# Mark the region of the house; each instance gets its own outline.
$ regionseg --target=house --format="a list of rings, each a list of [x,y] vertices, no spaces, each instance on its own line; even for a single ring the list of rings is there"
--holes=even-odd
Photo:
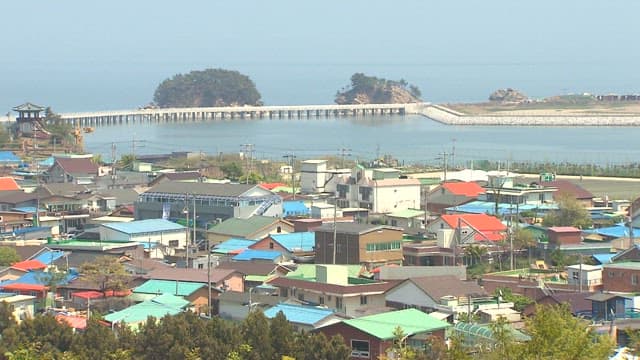
[[[271,319],[277,316],[281,311],[289,323],[291,323],[296,331],[311,331],[344,320],[344,318],[337,316],[333,310],[321,307],[300,305],[293,304],[280,303],[264,311],[264,316]]]
[[[256,240],[251,240],[236,238],[231,238],[215,245],[211,248],[211,253],[221,258],[226,257],[232,257],[238,254],[247,249],[252,245],[256,243]]]
[[[167,255],[173,255],[176,249],[184,249],[186,246],[186,227],[167,220],[161,219],[149,219],[147,220],[102,224],[99,229],[100,233],[100,238],[102,241],[119,242],[134,242],[150,245],[152,244],[160,249],[160,252],[150,251],[151,257],[158,258],[162,258]]]
[[[0,302],[4,302],[12,306],[13,310],[13,316],[16,322],[20,324],[23,320],[33,318],[35,313],[35,302],[36,296],[26,295],[18,295],[11,293],[0,293]]]
[[[567,305],[574,316],[579,316],[589,314],[591,313],[592,305],[591,301],[587,298],[595,294],[591,292],[550,292],[550,293],[530,304],[525,307],[522,313],[524,317],[532,316],[536,311],[538,306],[543,305],[558,305],[563,304]]]
[[[204,283],[210,283],[212,287],[225,291],[235,291],[240,292],[244,291],[243,282],[243,274],[233,269],[211,269],[210,272],[204,269],[172,268],[157,268],[142,276],[147,279],[165,280],[174,281]]]
[[[170,294],[182,297],[190,303],[197,312],[205,312],[208,305],[207,283],[195,282],[187,282],[151,279],[135,288],[130,298],[139,302],[150,300],[159,295],[164,294]]]
[[[27,193],[21,190],[8,190],[4,191],[0,191],[0,211],[9,211],[14,208],[31,207],[35,207],[37,204],[38,195],[35,193]]]
[[[314,231],[317,227],[321,226],[323,222],[322,219],[310,218],[304,218],[300,219],[292,219],[288,220],[294,225],[294,232],[310,232]]]
[[[505,307],[498,308],[478,309],[477,313],[480,319],[480,323],[488,324],[496,322],[498,319],[502,318],[507,321],[505,322],[512,323],[521,321],[521,313],[511,308]]]
[[[297,200],[292,200],[288,201],[283,201],[283,212],[282,217],[286,218],[293,217],[306,217],[310,216],[310,209],[305,205],[303,201]]]
[[[554,203],[554,195],[558,189],[554,187],[547,187],[537,184],[519,184],[515,182],[516,174],[503,171],[492,171],[488,173],[488,183],[483,194],[479,196],[478,200],[495,203],[499,203],[508,204],[516,208],[522,207],[528,205],[541,206],[545,204]]]
[[[82,158],[54,158],[54,163],[46,172],[45,178],[47,183],[65,183],[86,184],[90,184],[94,183],[95,179],[98,175],[99,166],[89,157]]]
[[[271,262],[257,261],[223,261],[218,264],[217,269],[232,269],[244,275],[244,289],[248,289],[254,287],[262,285],[271,278],[277,276],[284,276],[292,270],[288,268]]]
[[[379,359],[381,355],[393,356],[388,353],[394,342],[396,330],[399,326],[405,334],[406,345],[420,350],[427,344],[427,340],[435,337],[444,342],[445,336],[445,330],[452,325],[446,322],[433,317],[416,309],[406,309],[347,320],[323,327],[317,330],[330,338],[336,335],[341,335],[346,344],[351,350],[351,359]]]
[[[484,193],[485,189],[475,182],[444,182],[426,194],[427,208],[430,213],[444,213],[444,209],[454,206],[457,206],[478,199],[479,195]]]
[[[126,325],[135,329],[141,324],[146,322],[149,317],[155,318],[156,320],[168,315],[175,315],[186,310],[190,305],[188,301],[181,297],[170,294],[163,294],[121,310],[105,315],[104,319],[113,329],[117,324]]]
[[[250,249],[273,250],[280,252],[284,257],[286,259],[290,259],[299,262],[312,262],[315,258],[315,232],[293,232],[295,233],[281,234],[271,234],[261,240],[259,240],[249,246]]]
[[[601,292],[591,295],[586,299],[592,301],[591,319],[597,321],[603,321],[612,320],[615,318],[624,318],[626,312],[632,305],[632,300],[619,294]]]
[[[351,223],[342,223],[338,222],[334,224],[325,224],[315,230],[316,253],[315,262],[322,264],[367,264],[373,267],[390,263],[401,264],[402,260],[402,250],[403,230],[392,226]]]
[[[279,196],[257,185],[244,184],[191,183],[179,181],[168,181],[159,183],[140,195],[135,204],[136,219],[143,219],[162,218],[164,214],[166,218],[183,218],[185,207],[191,210],[194,205],[199,220],[203,223],[215,223],[231,218],[238,218],[247,219],[254,215],[263,215],[269,217],[282,216],[282,201]]]
[[[23,163],[23,160],[18,157],[14,152],[10,151],[0,151],[0,165],[8,167],[16,167]]]
[[[480,241],[499,242],[505,238],[507,227],[497,218],[493,216],[485,214],[446,214],[427,225],[427,232],[437,234],[444,231],[446,238],[442,244],[439,241],[438,245],[442,247],[450,247],[453,242],[454,238],[458,245]]]
[[[201,180],[202,176],[199,171],[184,171],[182,172],[172,172],[162,173],[155,178],[149,182],[148,186],[153,187],[161,183],[166,182],[172,181],[193,182],[197,182]]]
[[[577,200],[581,204],[585,207],[592,207],[593,205],[594,195],[590,192],[577,184],[568,180],[562,179],[556,179],[551,181],[541,181],[540,184],[545,187],[550,187],[557,188],[557,190],[554,194],[553,197],[556,202],[558,198],[563,195],[567,195]]]
[[[367,209],[374,213],[387,213],[412,208],[420,207],[421,183],[416,179],[401,177],[400,170],[380,168],[372,169],[366,169],[359,164],[349,176],[339,177],[336,188],[337,205],[342,208],[362,208]]]
[[[403,265],[408,266],[435,266],[454,265],[454,253],[452,248],[440,247],[436,245],[432,245],[432,242],[412,242],[410,243],[404,243],[402,248],[403,254]]]
[[[640,262],[622,262],[620,263],[614,263],[603,265],[602,270],[602,277],[603,291],[619,292],[624,293],[634,293],[640,291]]]
[[[0,177],[0,191],[18,191],[22,189],[20,187],[17,183],[13,177]]]
[[[575,227],[567,226],[555,226],[547,229],[549,244],[556,247],[561,247],[566,245],[570,245],[579,244],[582,242],[582,234],[581,230]]]
[[[226,240],[233,238],[238,238],[250,240],[257,239],[261,239],[272,233],[288,233],[293,232],[293,224],[281,218],[265,216],[259,216],[255,215],[245,219],[237,218],[230,218],[212,227],[207,230],[207,238],[210,244],[218,244]]]
[[[50,273],[41,271],[29,271],[19,278],[14,280],[10,280],[0,283],[0,291],[7,292],[12,292],[16,294],[34,296],[40,304],[46,297],[50,288],[47,284],[52,275]],[[74,271],[68,271],[60,281],[60,284],[65,284],[74,279],[79,275]]]
[[[416,308],[425,312],[444,311],[451,314],[456,312],[456,307],[464,305],[476,298],[486,298],[488,295],[483,288],[479,286],[476,282],[468,281],[463,281],[452,275],[444,275],[441,276],[414,277],[403,281],[387,292],[385,296],[386,305],[390,307],[398,309],[411,308]]]
[[[425,229],[426,217],[425,211],[416,209],[407,209],[393,212],[385,215],[387,222],[392,226],[402,228],[405,233],[413,234],[424,233]]]
[[[569,285],[574,285],[579,289],[583,288],[588,289],[592,287],[597,286],[602,284],[602,266],[598,265],[578,264],[574,265],[567,266],[567,281]]]
[[[278,296],[280,301],[296,301],[309,305],[323,305],[330,309],[334,309],[337,313],[352,317],[360,315],[369,309],[385,309],[385,303],[384,294],[398,282],[391,281],[380,281],[363,278],[349,272],[349,267],[344,265],[316,265],[311,267],[304,268],[302,272],[296,271],[283,276],[270,279],[267,284],[278,288]]]
[[[261,250],[247,249],[232,257],[232,261],[261,261],[268,262],[276,264],[284,261],[284,255],[280,252],[272,250]]]

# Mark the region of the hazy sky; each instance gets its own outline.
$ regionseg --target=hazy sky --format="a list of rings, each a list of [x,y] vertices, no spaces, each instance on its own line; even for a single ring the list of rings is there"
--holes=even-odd
[[[547,96],[567,91],[639,92],[640,26],[637,21],[640,5],[639,1],[521,1],[507,0],[387,1],[177,1],[113,0],[100,2],[86,1],[1,1],[2,26],[0,41],[4,50],[0,60],[0,113],[4,114],[12,107],[26,101],[52,106],[54,110],[71,111],[133,108],[149,102],[158,83],[167,77],[192,70],[219,67],[239,71],[253,78],[266,104],[307,103],[330,103],[337,90],[348,83],[350,75],[357,71],[397,80],[403,78],[421,88],[426,101],[475,101],[485,99],[491,91],[501,87],[516,87],[534,96]]]

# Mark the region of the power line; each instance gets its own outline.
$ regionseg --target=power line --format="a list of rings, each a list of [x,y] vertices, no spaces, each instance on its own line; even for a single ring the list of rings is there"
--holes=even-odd
[[[295,193],[296,195],[295,186],[295,173],[294,168],[296,156],[292,153],[283,156],[283,158],[287,159],[291,169],[291,181],[293,197],[293,200],[295,200]]]
[[[352,150],[349,148],[342,148],[337,151],[339,151],[339,155],[341,158],[341,167],[344,168],[345,164],[345,157],[349,157],[352,155],[351,152]]]
[[[245,161],[246,167],[246,184],[248,184],[249,180],[249,176],[252,171],[253,162],[254,144],[242,144],[241,147],[242,156],[243,156]]]

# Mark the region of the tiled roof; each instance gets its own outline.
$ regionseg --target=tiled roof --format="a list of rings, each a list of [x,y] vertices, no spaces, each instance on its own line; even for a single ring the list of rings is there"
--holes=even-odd
[[[232,238],[216,245],[214,247],[212,250],[213,253],[220,253],[225,254],[232,253],[236,252],[237,253],[246,249],[257,242],[253,240],[240,239]]]
[[[385,340],[394,338],[394,333],[399,326],[403,331],[406,335],[411,336],[416,334],[427,333],[450,327],[451,325],[445,321],[440,320],[416,309],[406,309],[404,310],[394,311],[347,320],[346,319],[343,323],[367,333],[379,339]]]
[[[400,228],[383,225],[376,225],[356,223],[338,222],[335,224],[337,233],[346,234],[351,234],[360,235],[368,233],[375,231],[386,229],[404,231]],[[330,231],[333,232],[334,225],[331,223],[329,224],[324,224],[314,230],[317,232],[326,232]]]
[[[82,330],[87,327],[87,318],[80,316],[75,316],[63,314],[56,314],[55,319],[59,322],[57,323],[66,324],[73,328]]]
[[[315,246],[315,232],[294,232],[296,233],[280,234],[273,234],[269,236],[279,244],[290,252],[299,251],[313,251]]]
[[[486,191],[481,186],[474,182],[447,182],[440,185],[444,188],[453,194],[471,197],[476,197],[480,194],[484,193]]]
[[[258,275],[265,276],[273,273],[275,269],[278,265],[273,263],[244,261],[240,262],[232,261],[225,261],[219,263],[216,269],[230,269],[235,270],[243,274],[248,275]]]
[[[175,315],[181,312],[183,307],[188,305],[188,301],[176,296],[165,294],[150,300],[144,301],[138,304],[131,306],[120,311],[109,314],[104,317],[105,321],[112,323],[136,323],[144,321],[150,316],[159,319],[167,315]],[[178,298],[171,301],[170,297]]]
[[[278,222],[283,220],[279,218],[263,216],[253,216],[247,219],[230,218],[212,227],[208,231],[219,234],[223,234],[238,237],[245,237],[250,236],[258,231]]]
[[[283,255],[279,251],[266,250],[261,250],[247,249],[236,255],[231,260],[238,261],[263,260],[270,260],[274,261]]]
[[[264,311],[264,315],[268,318],[273,318],[280,312],[282,312],[288,321],[301,324],[312,325],[334,314],[334,311],[326,308],[288,304],[283,304],[281,303]]]
[[[192,282],[207,283],[207,269],[201,269],[171,268],[159,268],[151,271],[144,276],[144,278],[153,279]],[[224,280],[237,271],[233,269],[219,269],[211,269],[211,283],[216,284]]]
[[[183,172],[165,173],[162,176],[172,181],[189,180],[199,179],[201,175],[198,171],[187,171]]]
[[[21,190],[9,190],[0,192],[0,203],[15,204],[36,200],[38,196],[34,193],[26,193]]]
[[[259,186],[267,190],[274,190],[275,188],[282,187],[286,186],[286,184],[278,182],[274,182],[276,183],[263,183],[259,184]]]
[[[581,232],[581,230],[575,227],[567,226],[556,226],[552,227],[549,227],[548,230],[552,232],[559,233],[570,233]]]
[[[558,190],[554,194],[554,198],[557,198],[562,193],[569,194],[579,200],[589,200],[594,198],[594,195],[592,193],[578,185],[568,180],[562,179],[546,182],[541,182],[540,184],[546,187],[556,187]]]
[[[86,174],[97,175],[98,169],[98,165],[93,162],[91,158],[55,158],[54,167],[56,162],[66,173],[71,174]]]
[[[14,111],[44,111],[46,107],[41,106],[28,102],[25,103],[17,106],[11,109]]]
[[[479,231],[506,231],[506,226],[496,217],[484,214],[448,214],[441,216],[442,220],[446,222],[450,227],[456,229],[458,226],[458,219],[462,219],[461,226],[466,226],[465,222],[469,224]]]
[[[475,282],[463,281],[454,276],[449,275],[437,276],[416,277],[406,280],[406,282],[411,282],[430,296],[438,303],[442,297],[447,296],[465,297],[470,294],[480,296],[485,296],[487,292]],[[396,286],[400,287],[401,285]]]
[[[127,234],[154,233],[164,231],[184,231],[185,227],[179,224],[163,219],[149,219],[145,220],[141,220],[128,222],[121,222],[106,224],[102,224],[104,227]]]
[[[349,295],[349,294],[354,295],[365,293],[384,293],[397,284],[397,281],[378,282],[374,283],[354,285],[341,285],[324,283],[285,277],[278,277],[266,282],[269,284],[275,286],[290,287],[332,294]]]
[[[134,293],[158,294],[171,294],[181,296],[188,296],[201,288],[206,286],[206,283],[189,282],[185,282],[165,280],[158,280],[150,279],[133,290]]]
[[[0,191],[19,190],[20,190],[20,188],[14,178],[10,177],[0,177]]]

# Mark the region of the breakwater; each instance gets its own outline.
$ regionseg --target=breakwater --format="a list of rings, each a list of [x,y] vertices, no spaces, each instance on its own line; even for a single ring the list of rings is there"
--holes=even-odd
[[[584,115],[467,115],[439,105],[426,105],[422,106],[416,105],[411,109],[413,113],[419,114],[441,123],[449,125],[466,126],[569,126],[621,126],[623,127],[640,126],[640,115],[633,114],[627,115],[586,114]]]

